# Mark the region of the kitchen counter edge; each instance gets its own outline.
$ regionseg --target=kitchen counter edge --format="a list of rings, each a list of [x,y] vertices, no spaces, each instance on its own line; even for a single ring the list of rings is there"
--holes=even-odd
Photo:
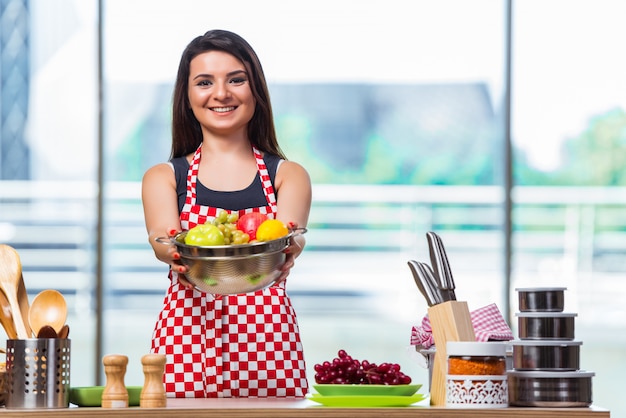
[[[468,418],[477,417],[528,418],[610,418],[610,411],[594,405],[582,408],[519,408],[515,407],[501,408],[444,408],[425,406],[417,406],[386,408],[341,408],[321,406],[309,400],[277,399],[168,399],[166,408],[142,408],[138,407],[118,408],[73,407],[58,409],[14,409],[0,408],[0,417],[12,417],[29,418],[33,417],[64,418],[124,417],[165,418],[194,418],[209,417],[232,418],[340,418],[358,416],[362,418],[380,418],[380,416],[398,418],[406,417],[421,418]]]

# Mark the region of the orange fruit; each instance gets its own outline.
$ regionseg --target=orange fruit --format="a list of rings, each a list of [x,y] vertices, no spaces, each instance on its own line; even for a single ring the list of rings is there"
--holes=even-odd
[[[256,232],[256,241],[268,241],[280,238],[288,235],[289,231],[285,224],[281,221],[276,219],[269,219],[260,224]]]

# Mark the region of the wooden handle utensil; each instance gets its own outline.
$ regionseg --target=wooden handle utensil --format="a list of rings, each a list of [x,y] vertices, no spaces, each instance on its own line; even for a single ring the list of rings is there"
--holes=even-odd
[[[8,245],[2,244],[0,247],[0,289],[4,294],[10,305],[16,331],[18,339],[27,339],[32,337],[32,332],[26,324],[25,319],[22,314],[22,309],[18,301],[18,291],[22,282],[22,268],[19,256],[16,250]]]

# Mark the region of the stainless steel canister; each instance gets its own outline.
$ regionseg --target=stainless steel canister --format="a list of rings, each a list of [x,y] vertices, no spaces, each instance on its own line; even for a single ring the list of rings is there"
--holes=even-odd
[[[581,370],[570,372],[535,371],[508,371],[509,406],[531,407],[584,407],[592,404],[592,379],[595,373]]]
[[[70,355],[71,339],[40,339],[23,339],[7,340],[6,358],[8,381],[8,398],[6,404],[7,408],[69,408],[70,379]]]
[[[518,292],[519,310],[522,312],[562,312],[564,308],[564,295],[565,287],[546,287],[544,288],[536,287],[530,288],[518,288],[514,289]]]
[[[560,340],[573,340],[575,337],[575,318],[578,314],[572,313],[529,312],[521,312],[515,314],[518,316],[519,338],[523,340],[543,340],[547,339]]]
[[[574,371],[580,369],[580,348],[583,342],[577,341],[545,340],[521,340],[512,342],[513,350],[513,365],[515,370],[556,371]]]

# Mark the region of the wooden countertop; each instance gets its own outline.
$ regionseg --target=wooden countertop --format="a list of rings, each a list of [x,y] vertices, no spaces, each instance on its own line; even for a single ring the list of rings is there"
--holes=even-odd
[[[442,418],[500,417],[505,418],[581,418],[585,417],[596,418],[610,418],[609,410],[594,406],[587,408],[515,408],[469,409],[438,408],[427,406],[418,406],[387,408],[337,408],[322,406],[309,400],[265,399],[230,399],[168,399],[167,408],[151,409],[135,407],[118,409],[74,407],[59,409],[12,409],[0,408],[0,418],[8,417],[35,418],[39,417],[64,418],[126,417],[163,418],[196,418],[200,417],[239,418],[310,418],[314,417],[329,418],[344,418],[348,417],[371,418],[391,417]]]

